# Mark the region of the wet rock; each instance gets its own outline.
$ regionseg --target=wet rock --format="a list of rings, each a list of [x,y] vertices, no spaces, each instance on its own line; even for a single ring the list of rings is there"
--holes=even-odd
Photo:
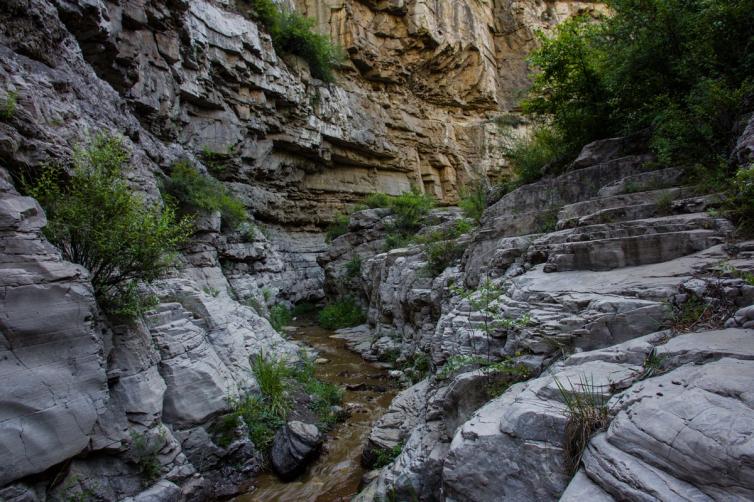
[[[318,428],[314,425],[296,421],[291,421],[278,431],[274,437],[271,454],[272,465],[276,474],[284,479],[292,479],[302,471],[305,467],[318,453],[323,440]]]

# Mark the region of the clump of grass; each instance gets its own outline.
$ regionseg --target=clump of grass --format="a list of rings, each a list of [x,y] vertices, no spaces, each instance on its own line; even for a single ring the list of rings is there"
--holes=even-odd
[[[335,216],[334,221],[327,227],[326,232],[326,238],[327,242],[330,242],[336,238],[347,233],[350,217],[346,214],[339,214]]]
[[[371,467],[375,469],[384,467],[392,463],[401,453],[405,444],[401,442],[391,448],[381,448],[373,452],[373,461]]]
[[[313,361],[309,358],[302,356],[302,362],[293,370],[292,375],[297,382],[302,385],[303,389],[311,399],[309,405],[310,410],[314,412],[318,420],[318,424],[321,429],[326,431],[331,429],[336,423],[344,418],[342,413],[334,411],[334,408],[342,403],[344,393],[343,389],[332,383],[323,381],[315,377],[314,365]]]
[[[369,208],[386,208],[390,207],[391,197],[385,193],[377,192],[369,195],[363,199],[362,204]]]
[[[422,245],[424,254],[427,262],[425,269],[432,277],[436,277],[441,273],[452,263],[463,255],[466,245],[455,241],[462,235],[470,231],[472,227],[470,220],[464,219],[459,219],[449,229],[434,231],[420,236],[415,239],[416,242]]]
[[[151,440],[144,434],[133,432],[131,434],[131,450],[140,473],[145,483],[148,484],[154,481],[160,477],[162,467],[158,457],[158,453],[165,443],[165,431],[161,429],[159,435]]]
[[[470,186],[463,188],[460,192],[460,200],[458,204],[462,210],[464,215],[478,224],[481,220],[482,215],[488,204],[488,187],[481,179]]]
[[[609,422],[609,411],[606,398],[594,384],[594,380],[582,375],[579,381],[577,390],[569,381],[569,390],[564,385],[558,378],[554,379],[566,409],[567,420],[563,445],[566,466],[570,474],[574,475],[578,469],[583,453],[589,441],[593,435],[607,426]]]
[[[659,198],[655,204],[657,214],[662,216],[666,216],[672,214],[673,196],[669,193],[665,193]]]
[[[17,98],[18,94],[14,91],[8,91],[5,98],[0,104],[0,119],[6,120],[10,120],[15,114],[17,106]]]
[[[230,193],[220,181],[212,177],[201,174],[196,168],[186,161],[180,161],[173,165],[170,176],[164,183],[163,187],[166,192],[177,200],[184,211],[190,213],[219,211],[222,216],[223,225],[234,230],[242,223],[248,220],[248,216],[244,204],[237,198]]]
[[[293,320],[293,314],[291,310],[283,305],[278,304],[270,308],[269,318],[268,320],[274,329],[279,332]]]
[[[675,306],[671,322],[671,329],[676,332],[685,332],[691,330],[703,321],[708,310],[712,307],[706,304],[703,300],[696,296],[692,296],[684,303]]]
[[[285,379],[288,375],[288,370],[284,360],[267,359],[264,355],[260,353],[253,359],[252,369],[261,393],[270,412],[282,418],[286,416],[290,406]]]
[[[327,329],[339,329],[359,325],[366,321],[366,317],[361,307],[352,296],[345,296],[325,306],[319,314],[318,318],[320,326]]]
[[[345,276],[350,279],[356,278],[360,275],[362,266],[362,258],[358,255],[354,254],[350,260],[346,263],[345,268]]]

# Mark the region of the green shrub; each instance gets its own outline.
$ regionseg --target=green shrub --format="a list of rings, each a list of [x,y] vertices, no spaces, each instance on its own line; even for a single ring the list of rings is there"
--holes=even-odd
[[[208,212],[219,211],[222,216],[223,225],[232,229],[236,228],[242,223],[249,219],[243,203],[231,194],[221,182],[210,176],[203,175],[194,167],[186,161],[180,161],[173,165],[170,176],[164,183],[165,190],[179,202],[184,211],[193,212]]]
[[[174,264],[174,255],[180,245],[186,241],[192,232],[192,224],[189,218],[178,220],[172,207],[147,204],[128,187],[121,174],[129,162],[129,154],[118,137],[101,134],[95,137],[87,148],[79,148],[75,151],[73,170],[69,179],[64,180],[64,169],[48,165],[34,183],[24,183],[28,194],[37,199],[46,211],[48,222],[43,231],[50,242],[60,249],[65,259],[82,265],[89,270],[92,284],[99,304],[109,313],[126,316],[139,315],[154,302],[139,297],[136,286],[140,282],[150,282],[162,276]]]
[[[558,144],[543,140],[531,141],[548,145],[541,153],[531,148],[516,153],[524,159],[519,169],[530,179],[543,171],[544,164],[559,156],[544,151],[561,152],[572,157],[581,145],[596,139],[647,131],[649,142],[662,164],[688,166],[697,163],[713,165],[727,156],[734,124],[741,114],[751,109],[751,100],[754,95],[754,52],[749,49],[754,43],[754,11],[743,1],[712,2],[704,0],[609,0],[611,15],[598,19],[580,16],[559,25],[551,38],[542,37],[541,48],[533,53],[531,62],[536,71],[532,88],[522,106],[524,114],[551,131]]]
[[[202,159],[208,170],[213,176],[220,176],[226,172],[226,165],[232,153],[232,146],[229,147],[227,152],[212,151],[209,147],[205,146],[202,150],[201,155]]]
[[[368,208],[386,208],[390,207],[391,196],[381,192],[377,192],[369,195],[361,202]]]
[[[267,359],[264,355],[260,353],[253,359],[252,369],[261,393],[266,405],[271,413],[281,418],[285,418],[291,405],[288,398],[287,391],[286,379],[289,373],[285,361],[281,360]]]
[[[487,194],[488,190],[486,184],[480,180],[468,187],[464,187],[460,192],[461,197],[458,205],[462,209],[464,216],[473,220],[478,224],[484,211],[487,207]]]
[[[350,220],[349,216],[345,214],[338,214],[333,222],[327,227],[326,232],[326,238],[327,242],[330,242],[336,238],[347,233],[348,231],[349,220]]]
[[[341,404],[344,393],[343,389],[334,384],[320,380],[315,376],[314,365],[312,360],[304,356],[301,363],[293,370],[292,376],[302,387],[311,400],[308,407],[316,414],[319,427],[323,430],[329,430],[332,426],[343,418],[342,414],[333,411],[333,407]]]
[[[376,469],[384,467],[390,464],[399,456],[402,451],[404,445],[402,442],[389,449],[377,449],[374,453],[374,459],[373,463],[372,468]]]
[[[347,296],[329,304],[323,308],[318,317],[320,326],[327,329],[337,329],[359,325],[365,322],[366,318],[362,309],[353,297]]]
[[[421,228],[423,220],[429,212],[434,206],[434,200],[429,196],[414,189],[400,195],[390,198],[390,207],[396,217],[396,221],[394,225],[394,230],[405,235],[409,235],[415,232]]]
[[[301,15],[293,11],[282,8],[273,0],[247,0],[257,17],[269,32],[276,50],[280,52],[293,54],[302,58],[308,63],[313,76],[326,82],[334,82],[333,67],[341,62],[344,57],[342,50],[331,42],[329,37],[315,32],[315,20]]]
[[[159,460],[158,455],[165,443],[165,430],[161,429],[159,435],[150,441],[145,434],[133,432],[131,434],[131,449],[140,473],[144,480],[145,484],[149,484],[160,477],[162,466]]]
[[[446,230],[440,230],[421,235],[415,239],[417,243],[421,244],[427,263],[425,270],[433,277],[437,276],[445,270],[451,263],[460,258],[465,250],[466,245],[458,243],[455,239],[471,230],[472,226],[469,220],[464,219],[460,219],[455,222],[453,226]]]
[[[4,100],[0,105],[0,119],[6,120],[10,120],[14,115],[16,111],[17,103],[17,92],[12,91],[8,91]]]
[[[570,148],[563,141],[561,135],[557,133],[553,127],[547,125],[539,124],[534,126],[532,130],[523,136],[511,137],[506,143],[503,148],[504,155],[509,161],[515,177],[512,188],[522,183],[531,183],[541,178],[548,171],[553,174],[557,174],[571,155],[576,152],[577,148]]]
[[[271,409],[268,403],[262,396],[249,395],[230,403],[233,411],[221,419],[219,426],[221,437],[221,445],[227,446],[230,441],[230,433],[237,427],[239,419],[243,421],[247,428],[249,437],[259,451],[268,454],[271,447],[276,431],[285,424],[285,419]]]
[[[746,235],[754,235],[754,163],[746,167],[740,168],[737,172],[734,180],[732,193],[726,204],[729,213],[732,217],[739,225],[739,229]]]
[[[345,274],[347,278],[355,278],[359,276],[361,272],[362,264],[362,260],[359,255],[355,255],[345,264]]]
[[[276,331],[281,332],[283,327],[289,324],[293,319],[293,315],[290,309],[282,305],[277,304],[270,308],[269,321],[272,326]]]

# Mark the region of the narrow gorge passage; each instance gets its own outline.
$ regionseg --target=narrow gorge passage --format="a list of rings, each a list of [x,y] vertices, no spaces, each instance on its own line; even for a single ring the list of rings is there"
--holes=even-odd
[[[348,500],[358,492],[364,470],[361,465],[361,454],[366,439],[374,423],[387,409],[397,391],[388,379],[387,370],[376,364],[364,360],[357,354],[347,349],[344,341],[332,337],[334,332],[320,327],[310,322],[302,322],[291,328],[291,338],[314,348],[318,353],[318,357],[328,360],[323,364],[318,364],[315,374],[320,379],[344,388],[343,406],[351,413],[347,419],[338,425],[328,434],[320,456],[294,481],[282,482],[272,471],[261,475],[255,479],[256,490],[237,498],[236,502],[262,502],[285,501],[308,502],[332,502]]]

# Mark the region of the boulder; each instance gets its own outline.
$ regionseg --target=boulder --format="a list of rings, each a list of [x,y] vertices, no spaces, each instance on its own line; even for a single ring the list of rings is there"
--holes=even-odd
[[[292,479],[302,471],[311,460],[315,458],[323,441],[323,437],[316,426],[298,421],[290,421],[276,433],[273,442],[271,454],[272,466],[276,474],[283,479]]]

